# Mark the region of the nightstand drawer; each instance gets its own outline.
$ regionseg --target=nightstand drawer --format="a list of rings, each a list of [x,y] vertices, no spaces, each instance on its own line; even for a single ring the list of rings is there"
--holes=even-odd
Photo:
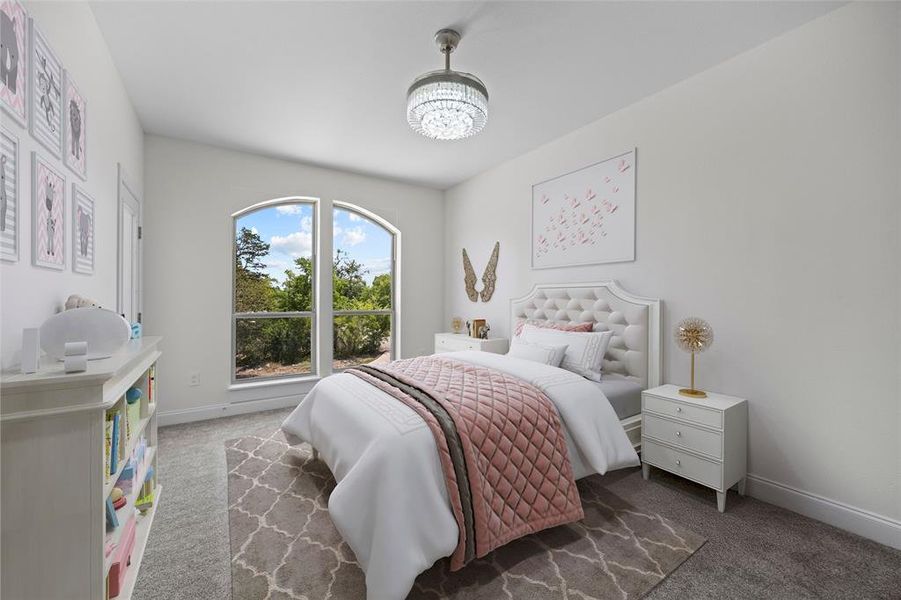
[[[674,418],[692,422],[716,428],[722,429],[723,423],[721,410],[709,409],[691,404],[679,402],[645,393],[643,397],[643,410],[649,411]]]
[[[688,453],[665,446],[643,437],[641,452],[643,461],[675,474],[695,481],[718,490],[722,490],[722,464],[695,456]]]
[[[436,352],[447,352],[467,350],[479,350],[480,346],[478,340],[474,339],[470,342],[465,338],[459,338],[437,337],[435,346],[436,348]]]
[[[722,433],[710,431],[684,423],[679,423],[655,416],[650,413],[643,413],[642,434],[676,446],[690,449],[719,459],[722,458]]]

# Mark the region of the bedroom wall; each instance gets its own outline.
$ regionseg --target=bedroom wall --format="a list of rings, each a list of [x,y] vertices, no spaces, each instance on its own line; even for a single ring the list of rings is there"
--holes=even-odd
[[[710,321],[717,335],[713,347],[699,358],[699,385],[750,399],[750,493],[901,547],[901,434],[899,388],[901,280],[899,234],[901,198],[901,97],[899,93],[901,5],[853,3],[555,141],[487,171],[446,192],[446,321],[453,315],[488,318],[495,334],[508,335],[509,299],[525,294],[533,284],[616,279],[631,292],[663,299],[664,381],[687,385],[689,359],[672,342],[671,328],[678,319],[694,314]],[[532,184],[634,148],[638,148],[637,237],[636,262],[534,271],[530,269],[530,208]],[[465,295],[460,252],[465,246],[480,274],[496,240],[500,242],[497,290],[491,303],[472,304]]]
[[[17,263],[0,262],[0,360],[4,369],[20,363],[21,336],[23,327],[39,327],[44,320],[59,310],[70,294],[77,293],[97,300],[102,306],[115,309],[116,301],[117,209],[117,163],[121,162],[137,187],[143,180],[143,132],[89,5],[81,2],[25,2],[25,7],[49,41],[65,68],[69,70],[87,101],[87,139],[88,179],[83,182],[51,155],[22,127],[3,113],[0,120],[20,141],[19,258]],[[31,151],[36,151],[65,175],[68,263],[63,272],[31,266]],[[95,274],[89,275],[73,273],[71,258],[71,185],[74,180],[95,200]]]
[[[401,355],[410,356],[431,352],[434,332],[441,330],[443,293],[443,200],[442,191],[150,135],[145,140],[144,263],[144,308],[146,333],[164,336],[164,354],[161,365],[161,422],[169,423],[296,404],[312,384],[281,384],[230,390],[230,354],[232,213],[258,202],[288,196],[309,196],[352,203],[373,211],[398,227],[401,232],[402,297],[401,302]],[[188,386],[191,371],[200,373],[199,386]]]

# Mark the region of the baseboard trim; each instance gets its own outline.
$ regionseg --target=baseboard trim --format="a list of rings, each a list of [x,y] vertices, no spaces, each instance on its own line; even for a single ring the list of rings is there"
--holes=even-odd
[[[158,412],[158,426],[166,426],[218,418],[223,417],[296,406],[303,398],[303,395],[294,394],[287,396],[213,405],[194,408]]]
[[[901,549],[901,521],[868,511],[767,479],[758,475],[748,474],[746,493],[753,497],[826,523],[894,548]]]

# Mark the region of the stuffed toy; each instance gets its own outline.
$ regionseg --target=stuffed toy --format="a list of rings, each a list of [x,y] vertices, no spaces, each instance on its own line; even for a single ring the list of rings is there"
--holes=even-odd
[[[99,307],[99,304],[95,301],[81,296],[77,294],[74,294],[69,296],[65,303],[65,310],[68,310],[76,308],[93,307]]]

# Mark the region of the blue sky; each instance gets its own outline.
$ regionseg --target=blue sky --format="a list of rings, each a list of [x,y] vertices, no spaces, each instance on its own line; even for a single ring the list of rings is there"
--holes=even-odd
[[[245,227],[257,232],[265,242],[270,243],[270,252],[264,260],[268,274],[280,283],[285,279],[284,271],[292,266],[295,258],[310,256],[314,237],[312,229],[313,206],[304,204],[276,206],[259,210],[243,216],[237,220],[237,230]],[[391,235],[375,223],[355,213],[340,209],[334,209],[334,247],[347,252],[350,257],[363,264],[369,271],[365,278],[369,283],[376,275],[390,272],[391,246]]]

